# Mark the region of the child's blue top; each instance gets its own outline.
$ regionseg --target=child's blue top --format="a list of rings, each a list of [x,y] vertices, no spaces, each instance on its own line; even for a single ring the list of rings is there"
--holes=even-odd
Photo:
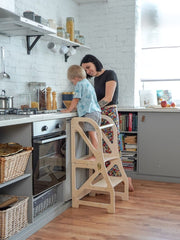
[[[80,116],[80,117],[86,114],[87,113],[91,113],[96,111],[101,112],[100,106],[99,106],[94,88],[91,84],[87,79],[84,79],[78,82],[77,83],[75,87],[75,93],[73,97],[74,98],[79,98],[79,103],[78,101],[77,108],[78,116]]]

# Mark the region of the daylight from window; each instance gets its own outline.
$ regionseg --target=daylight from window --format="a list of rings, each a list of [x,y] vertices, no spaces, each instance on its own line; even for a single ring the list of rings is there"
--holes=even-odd
[[[142,40],[141,63],[141,73],[142,89],[147,90],[168,90],[171,92],[173,101],[180,105],[180,69],[179,65],[180,53],[180,36],[179,32],[180,24],[180,0],[142,0],[141,11],[141,32]]]

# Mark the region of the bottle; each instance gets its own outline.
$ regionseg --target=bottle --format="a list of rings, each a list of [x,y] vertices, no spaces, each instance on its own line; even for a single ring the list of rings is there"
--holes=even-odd
[[[70,40],[73,41],[74,41],[74,18],[72,17],[67,17],[66,20],[66,30],[70,35]]]

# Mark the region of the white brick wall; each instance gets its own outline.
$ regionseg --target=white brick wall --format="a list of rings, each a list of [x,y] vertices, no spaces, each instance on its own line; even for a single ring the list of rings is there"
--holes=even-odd
[[[135,22],[136,16],[135,15],[136,11],[135,0],[108,0],[108,3],[98,3],[84,4],[80,5],[80,18],[79,20],[82,32],[85,34],[86,38],[87,45],[91,45],[91,54],[95,55],[101,60],[103,64],[106,69],[111,69],[115,70],[118,76],[119,82],[119,106],[134,106],[135,84],[134,86],[135,78],[135,38],[136,20]]]
[[[78,5],[72,0],[54,0],[50,1],[44,0],[33,0],[29,1],[23,0],[14,0],[15,11],[18,15],[22,15],[24,11],[29,10],[33,11],[45,18],[50,18],[55,19],[57,23],[62,22],[65,27],[66,17],[71,16],[75,18],[75,28],[80,30],[86,39],[86,45],[91,46],[91,51],[87,50],[77,50],[77,54],[68,59],[66,64],[64,60],[64,56],[57,53],[50,52],[47,48],[47,42],[40,39],[32,50],[30,55],[27,55],[26,48],[26,37],[8,37],[0,36],[0,46],[5,46],[5,56],[6,72],[10,74],[11,80],[0,80],[0,91],[5,88],[8,96],[15,96],[15,106],[18,101],[18,94],[27,92],[27,82],[34,81],[46,82],[53,90],[57,91],[58,101],[58,106],[61,106],[61,92],[73,90],[73,86],[69,82],[66,77],[67,68],[72,64],[79,64],[82,57],[88,53],[92,53],[102,60],[104,67],[113,69],[117,72],[120,84],[120,89],[119,106],[133,106],[134,92],[135,40],[135,5],[134,0],[108,0],[108,3],[95,3]],[[9,9],[13,0],[6,0],[3,6],[0,3],[0,6]]]
[[[31,81],[44,82],[54,90],[57,91],[58,103],[58,107],[62,106],[61,105],[61,92],[66,91],[72,90],[72,86],[69,82],[66,77],[66,73],[67,69],[70,65],[75,63],[79,64],[80,60],[79,53],[69,58],[67,64],[64,60],[64,56],[58,53],[54,53],[50,52],[47,48],[47,43],[49,42],[40,39],[32,50],[30,55],[27,55],[26,44],[26,37],[8,37],[0,36],[0,46],[5,46],[5,58],[6,72],[11,76],[11,80],[4,79],[0,81],[0,91],[5,88],[8,96],[14,96],[15,107],[18,102],[18,94],[24,93],[28,91],[28,85],[27,83]],[[76,25],[78,25],[78,5],[71,0],[52,0],[54,1],[34,0],[29,1],[23,0],[15,0],[15,12],[19,15],[23,15],[23,11],[29,10],[33,11],[45,18],[50,19],[50,18],[55,19],[58,24],[61,20],[65,26],[66,21],[66,17],[73,16],[75,20]],[[2,7],[8,8],[8,4],[11,1],[7,0],[7,5]],[[58,48],[59,50],[60,46],[59,44]]]
[[[0,0],[0,7],[4,8],[10,11],[14,12],[15,8],[15,2],[14,1],[16,0]]]

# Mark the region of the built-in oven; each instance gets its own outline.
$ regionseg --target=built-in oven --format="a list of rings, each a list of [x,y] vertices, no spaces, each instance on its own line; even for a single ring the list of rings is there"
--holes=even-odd
[[[65,132],[66,126],[66,119],[59,119],[57,120],[52,120],[36,122],[33,123],[33,148],[34,148],[32,157],[33,173],[33,195],[36,196],[44,192],[65,180],[66,178],[66,130]]]

